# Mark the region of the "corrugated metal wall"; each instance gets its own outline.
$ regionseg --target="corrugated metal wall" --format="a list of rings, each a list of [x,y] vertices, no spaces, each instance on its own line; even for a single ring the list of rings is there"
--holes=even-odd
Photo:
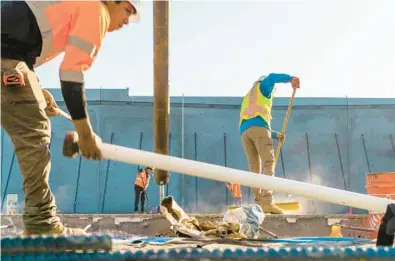
[[[277,176],[324,185],[332,187],[365,193],[365,172],[395,171],[395,152],[391,143],[390,134],[395,142],[395,99],[297,98],[288,124],[286,142],[276,169]],[[60,213],[132,213],[134,198],[134,179],[138,166],[104,160],[100,162],[64,158],[60,153],[65,131],[73,129],[71,123],[61,117],[52,119],[53,136],[51,145],[52,165],[50,184],[57,201]],[[186,158],[241,169],[248,169],[238,130],[239,98],[215,97],[185,97],[184,110],[184,150]],[[153,112],[152,97],[129,97],[126,90],[88,90],[88,95],[91,120],[94,128],[104,141],[120,145],[136,148],[153,151]],[[182,179],[180,174],[171,172],[171,182],[166,189],[167,193],[175,198],[189,212],[217,213],[223,211],[232,200],[223,183],[186,176]],[[2,197],[9,193],[18,193],[22,210],[23,204],[22,181],[19,166],[13,156],[13,149],[8,136],[2,129],[2,193]],[[182,147],[182,122],[181,97],[173,97],[171,101],[170,132],[170,150],[172,155],[181,157]],[[342,213],[347,211],[346,207],[303,200],[304,212],[312,214],[333,213]],[[274,105],[272,126],[276,130],[280,131],[288,103],[288,98],[277,98]],[[152,206],[157,206],[159,202],[158,186],[152,183],[148,190],[148,199]],[[252,201],[252,195],[248,188],[243,188],[243,199]],[[53,90],[54,95],[64,109],[59,90]],[[288,195],[278,195],[283,198]]]

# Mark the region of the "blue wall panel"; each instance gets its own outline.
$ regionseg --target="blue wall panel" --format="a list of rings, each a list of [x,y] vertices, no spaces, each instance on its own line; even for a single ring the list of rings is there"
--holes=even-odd
[[[395,99],[297,98],[288,124],[286,141],[282,149],[282,154],[276,167],[276,176],[343,189],[347,186],[348,190],[365,193],[365,174],[371,172],[395,171],[395,153],[392,148],[390,134],[395,138]],[[138,166],[105,160],[99,162],[82,159],[79,165],[80,157],[70,159],[62,157],[62,144],[65,131],[73,129],[72,124],[62,117],[51,118],[53,136],[51,146],[52,164],[50,182],[60,213],[101,213],[103,208],[103,213],[132,213],[134,205],[134,180]],[[238,129],[238,119],[240,98],[226,97],[185,97],[184,122],[182,118],[181,97],[172,97],[170,116],[170,155],[178,157],[182,157],[182,143],[184,143],[184,158],[245,170],[248,168]],[[154,151],[154,133],[152,97],[129,97],[126,90],[88,90],[89,112],[93,128],[105,142],[110,142],[112,134],[114,144],[135,148],[140,148],[140,134],[143,133],[142,150]],[[177,201],[188,212],[218,213],[224,211],[227,204],[233,204],[231,194],[226,188],[224,183],[171,172],[170,183],[166,188],[166,194],[174,196]],[[348,211],[347,207],[313,201],[282,193],[275,193],[277,200],[296,198],[303,203],[305,213],[317,214],[328,213],[344,213]],[[2,138],[1,179],[3,196],[13,153],[13,148],[8,135],[4,134]],[[23,207],[22,181],[19,166],[15,160],[6,193],[18,193],[21,212]],[[285,98],[276,98],[274,104],[272,126],[274,130],[281,130],[289,99]],[[148,189],[148,200],[152,207],[159,205],[159,190],[152,177],[151,184]],[[243,187],[243,202],[253,202],[253,195],[248,187]],[[53,90],[54,97],[63,109],[64,105],[59,90]],[[184,126],[184,137],[182,137],[182,126]]]

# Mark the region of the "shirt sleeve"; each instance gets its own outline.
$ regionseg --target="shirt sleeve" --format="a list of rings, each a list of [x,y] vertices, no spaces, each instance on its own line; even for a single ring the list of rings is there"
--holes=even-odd
[[[293,77],[287,74],[282,74],[270,73],[260,84],[260,90],[263,95],[268,98],[270,98],[271,95],[274,87],[276,83],[287,83],[291,81],[292,78]]]
[[[71,26],[64,52],[65,54],[60,69],[60,80],[65,81],[82,83],[84,82],[83,73],[91,67],[97,54],[101,47],[104,37],[109,25],[109,15],[102,3],[98,2],[87,1],[85,2],[81,2],[81,4],[72,17]]]
[[[274,139],[278,139],[277,135],[280,133],[276,131],[271,131],[271,138]]]

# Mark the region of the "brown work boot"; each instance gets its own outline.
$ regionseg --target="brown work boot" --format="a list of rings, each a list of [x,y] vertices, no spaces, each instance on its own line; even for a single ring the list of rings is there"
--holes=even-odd
[[[272,203],[273,204],[268,204],[261,206],[262,209],[264,213],[277,214],[284,214],[283,210],[274,204]]]
[[[25,227],[24,234],[25,236],[38,235],[65,235],[65,236],[69,235],[78,236],[85,235],[87,234],[85,230],[84,229],[76,228],[70,228],[65,226],[61,223],[54,225],[51,229],[47,230],[42,230],[26,229]]]
[[[277,206],[273,203],[273,198],[271,192],[265,191],[266,190],[262,190],[258,192],[254,192],[255,196],[255,203],[261,207],[263,212],[265,213],[272,214],[284,214],[283,210]]]

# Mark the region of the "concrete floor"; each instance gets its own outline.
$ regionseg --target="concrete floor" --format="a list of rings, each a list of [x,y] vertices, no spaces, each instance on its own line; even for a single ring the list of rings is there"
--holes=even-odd
[[[162,216],[157,214],[151,215],[122,215],[117,214],[95,215],[84,215],[62,214],[59,216],[64,224],[73,227],[85,228],[88,227],[87,232],[94,233],[110,233],[116,236],[155,236],[159,234],[173,236],[169,228],[171,224]],[[266,216],[262,226],[280,237],[327,236],[331,233],[331,225],[340,223],[342,225],[354,227],[366,227],[367,215],[269,215]],[[1,232],[2,236],[8,236],[21,234],[23,230],[22,215],[1,215],[1,222],[2,227]],[[342,227],[342,235],[345,237],[358,237],[369,238],[368,232]],[[197,215],[189,214],[201,220],[221,221],[223,215]],[[270,235],[262,232],[261,237],[270,237]]]
[[[194,249],[227,251],[244,250],[249,249],[262,250],[299,247],[307,248],[310,247],[350,247],[375,248],[374,240],[367,242],[351,242],[339,245],[336,243],[317,243],[311,244],[271,243],[259,241],[229,241],[211,242],[181,238],[177,238],[176,242],[172,242],[161,245],[155,245],[148,243],[125,242],[120,242],[114,239],[109,253],[117,255],[124,253],[136,253],[142,251],[152,260],[164,259],[163,255],[155,259],[152,255],[160,250],[170,250],[175,249],[176,251],[185,250],[190,251]],[[136,236],[156,236],[160,234],[166,236],[174,236],[170,229],[170,224],[162,215],[68,215],[64,214],[59,216],[64,224],[71,227],[88,228],[87,232],[96,233],[108,233],[113,236],[125,238]],[[339,224],[354,227],[364,227],[367,219],[367,215],[329,215],[325,216],[309,215],[267,215],[264,220],[263,227],[281,238],[288,237],[329,236],[332,224]],[[23,232],[22,215],[1,215],[1,231],[2,237],[17,235]],[[357,237],[368,238],[367,232],[346,228],[342,228],[342,235],[345,237]],[[199,221],[203,220],[218,221],[222,219],[222,215],[188,215],[196,217]],[[261,238],[270,238],[270,235],[261,232]],[[137,260],[132,258],[127,260]]]

